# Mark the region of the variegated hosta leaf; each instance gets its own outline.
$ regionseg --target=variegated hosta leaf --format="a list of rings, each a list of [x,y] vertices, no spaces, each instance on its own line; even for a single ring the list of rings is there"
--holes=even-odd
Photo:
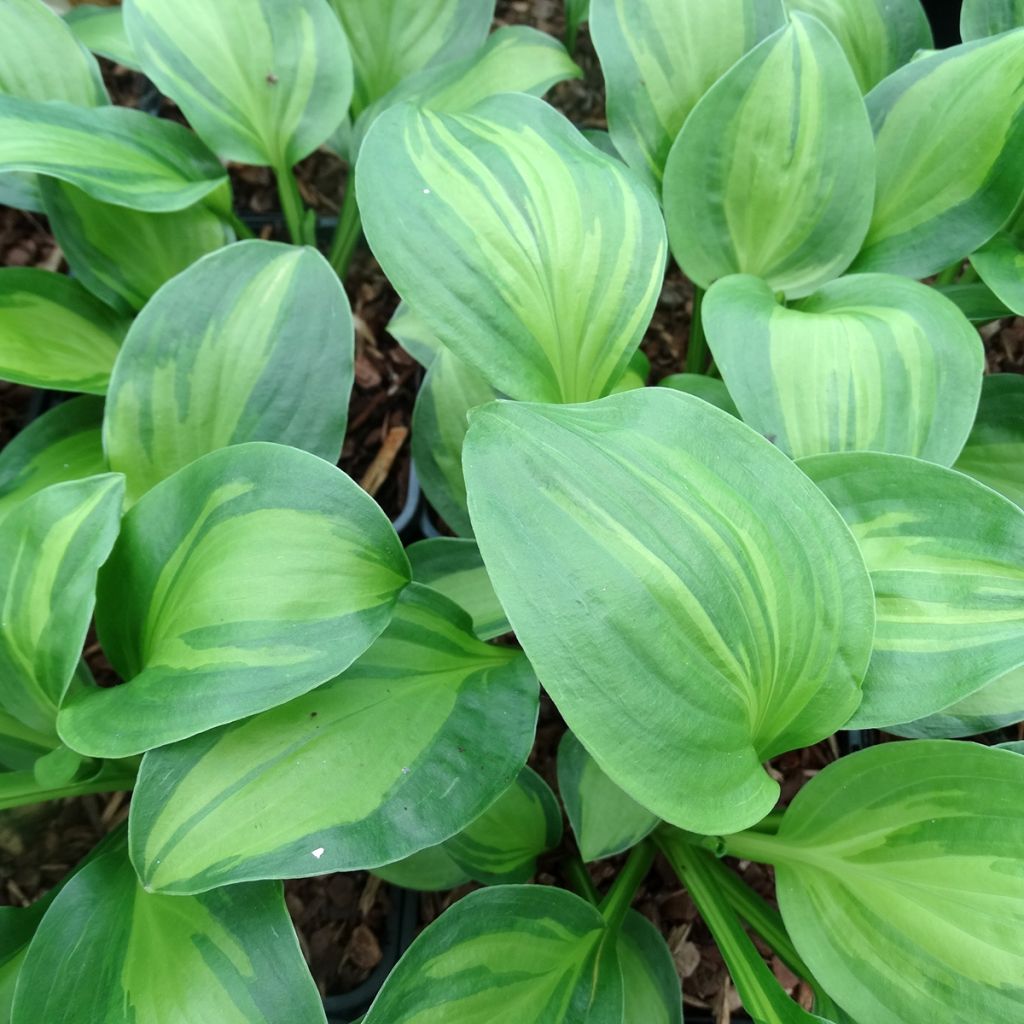
[[[405,351],[425,369],[429,369],[436,356],[444,347],[419,316],[409,305],[401,301],[387,325],[387,331],[402,347]]]
[[[345,291],[327,261],[313,249],[262,241],[245,241],[209,255],[166,284],[136,319],[126,338],[111,381],[104,423],[104,444],[112,467],[128,476],[128,499],[133,502],[157,483],[209,451],[248,441],[274,441],[310,451],[333,463],[337,461],[342,447],[353,375],[354,328]]]
[[[670,375],[658,382],[658,386],[665,387],[695,396],[738,418],[740,414],[725,384],[722,380],[698,373],[682,373]]]
[[[714,359],[745,421],[794,457],[848,450],[887,451],[951,465],[963,447],[975,418],[984,370],[984,351],[979,335],[955,305],[924,284],[891,275],[854,275],[837,280],[790,307],[780,304],[768,284],[751,276],[736,276],[719,281],[709,291],[703,305],[703,320]]]
[[[383,111],[404,101],[435,111],[456,114],[466,112],[484,100],[502,93],[523,93],[540,96],[558,81],[581,77],[582,73],[559,42],[547,34],[525,26],[507,26],[493,33],[479,50],[470,56],[427,68],[401,82],[364,112],[356,124],[352,152],[357,152],[370,126]]]
[[[55,177],[81,188],[97,199],[130,208],[158,212],[178,210],[195,204],[226,184],[224,168],[197,138],[181,125],[123,107],[80,108],[66,103],[30,101],[0,95],[0,172],[25,171]]]
[[[0,271],[0,379],[51,389],[104,394],[128,322],[99,301],[76,280],[61,274],[31,268],[7,268]]]
[[[425,67],[469,56],[484,43],[494,15],[495,0],[329,0],[345,31],[351,53],[355,77],[352,113],[356,116],[402,81]]]
[[[38,804],[56,799],[131,790],[136,778],[136,770],[122,762],[106,762],[90,761],[74,776],[61,782],[40,781],[38,771],[0,771],[0,811],[12,808]]]
[[[693,396],[650,387],[573,408],[496,402],[474,413],[464,455],[471,517],[490,577],[516,635],[569,726],[613,781],[657,816],[702,833],[749,826],[776,803],[778,788],[760,766],[769,756],[815,742],[844,724],[860,701],[860,682],[867,665],[874,626],[872,587],[856,544],[838,514],[784,454],[734,418]]]
[[[18,772],[30,772],[37,761],[53,749],[58,740],[52,733],[47,734],[30,728],[17,718],[0,708],[0,766],[3,770],[0,774],[0,778],[9,773]],[[0,1021],[4,1020],[0,1013]]]
[[[935,290],[952,301],[971,322],[977,325],[982,325],[1013,315],[1012,311],[1005,306],[983,281],[941,286],[936,286]]]
[[[1024,311],[1024,209],[1018,209],[1009,223],[984,245],[970,256],[971,264],[981,279],[1006,306],[1019,315]]]
[[[71,31],[79,42],[93,52],[127,68],[137,71],[141,69],[124,27],[123,11],[120,6],[101,6],[90,4],[79,4],[65,14],[64,19]]]
[[[873,219],[854,269],[897,273],[922,278],[973,252],[995,234],[1011,216],[1021,196],[1020,167],[1024,160],[1024,97],[1016,87],[1024,72],[1024,30],[992,40],[954,47],[912,62],[880,83],[866,98],[876,137],[877,181]],[[969,154],[969,158],[950,160],[950,154]]]
[[[951,738],[975,736],[1024,721],[1024,666],[1012,671],[965,698],[935,714],[911,723],[888,727],[888,731],[910,738]]]
[[[75,187],[55,179],[41,179],[41,196],[51,229],[66,257],[72,272],[90,291],[112,307],[132,311],[140,310],[162,284],[188,267],[202,256],[223,246],[228,240],[224,222],[207,204],[198,204],[182,210],[164,213],[152,213],[101,202]]]
[[[515,649],[485,645],[472,636],[468,616],[444,597],[416,584],[404,590],[390,625],[368,651],[341,676],[305,696],[247,720],[147,755],[133,802],[131,822],[132,856],[141,877],[152,890],[193,893],[240,880],[305,876],[380,865],[441,842],[471,822],[506,789],[527,758],[535,732],[538,685],[524,656]],[[251,808],[262,808],[255,820]]]
[[[93,476],[107,469],[101,445],[102,400],[89,396],[83,396],[59,405],[33,422],[0,451],[0,520],[33,494],[53,484]]]
[[[444,849],[454,863],[475,880],[487,884],[525,882],[535,874],[537,856],[559,844],[562,834],[562,817],[556,797],[540,776],[530,768],[524,767],[514,782],[480,815],[460,832],[444,843]]]
[[[623,1024],[623,985],[613,942],[598,910],[570,892],[545,886],[503,886],[476,891],[461,899],[424,930],[389,975],[363,1024],[490,1024],[495,1021],[549,1021],[564,1024]]]
[[[1009,498],[1024,509],[1024,376],[1009,373],[989,376],[984,379],[977,417],[967,442],[954,467],[971,476]]]
[[[111,1024],[166,1024],[170,1021],[228,1024],[325,1024],[321,999],[306,967],[286,911],[280,885],[269,883],[227,887],[198,897],[171,897],[145,892],[122,849],[115,849],[87,865],[71,880],[49,907],[28,950],[15,997],[12,1024],[77,1024],[86,1020]]]
[[[847,756],[827,766],[798,793],[775,837],[750,833],[725,838],[726,849],[734,855],[775,864],[778,901],[788,931],[798,951],[827,992],[859,1022],[961,1024],[971,1021],[1018,1021],[1024,1018],[1024,825],[1024,761],[1018,755],[973,744],[936,740],[885,744]]]
[[[660,188],[668,153],[690,112],[709,88],[751,48],[787,23],[781,0],[718,0],[714,3],[702,3],[691,0],[591,0],[590,30],[606,82],[608,97],[608,119],[613,143],[629,164],[655,189]]]
[[[262,711],[304,694],[347,668],[381,633],[390,620],[397,595],[409,580],[408,563],[389,521],[372,499],[341,471],[313,455],[281,445],[254,441],[204,455],[152,489],[124,518],[120,538],[99,579],[96,625],[105,652],[127,685],[106,689],[82,689],[69,694],[57,727],[71,749],[95,756],[120,757],[138,753]]]
[[[966,42],[998,34],[1024,25],[1024,0],[964,0],[961,10],[960,29],[962,39]]]
[[[480,372],[446,349],[441,349],[432,362],[417,396],[413,414],[412,455],[424,494],[452,530],[463,536],[473,536],[466,504],[466,490],[462,467],[462,449],[468,425],[468,415],[471,410],[498,397],[498,393],[490,386]]]
[[[732,273],[752,273],[792,298],[806,295],[843,272],[858,252],[870,222],[875,158],[869,121],[857,82],[837,41],[817,19],[796,12],[788,27],[774,34],[741,59],[699,101],[673,145],[664,172],[664,204],[672,252],[685,273],[702,288]]]
[[[340,25],[324,0],[241,0],[212,4],[197,0],[125,0],[125,28],[144,71],[164,93],[174,99],[198,134],[224,159],[287,169],[324,143],[344,117],[352,97],[353,79],[351,56]]]
[[[0,94],[41,101],[62,101],[84,107],[106,105],[109,101],[98,64],[86,48],[77,41],[65,22],[39,0],[6,0],[0,7]]]
[[[481,640],[489,640],[509,632],[511,627],[494,591],[475,540],[447,537],[437,537],[417,542],[405,549],[412,568],[413,579],[448,597],[469,614],[473,622],[473,631]]]
[[[572,732],[567,731],[559,745],[557,757],[558,786],[565,808],[584,861],[594,861],[619,854],[635,845],[648,835],[659,822],[657,817],[638,804],[615,784],[601,769]]]
[[[852,67],[863,92],[867,92],[888,75],[911,61],[917,51],[932,48],[934,43],[927,15],[919,0],[784,0],[790,11],[798,10],[817,17],[838,39]]]
[[[847,453],[803,459],[800,464],[844,517],[858,542],[873,582],[876,598],[877,626],[871,662],[863,684],[864,698],[850,725],[857,728],[884,727],[910,722],[942,710],[1024,664],[1024,510],[963,474],[922,461],[878,453]]]
[[[362,148],[357,170],[360,205],[368,241],[397,290],[446,347],[481,373],[489,384],[514,398],[556,402],[584,400],[607,393],[623,373],[649,321],[660,288],[665,258],[664,229],[655,199],[620,163],[598,152],[559,114],[535,97],[504,94],[480,103],[469,115],[437,114],[403,104],[378,117]]]
[[[52,736],[56,716],[78,661],[92,615],[98,568],[106,559],[117,536],[124,491],[123,477],[116,474],[106,474],[82,480],[56,484],[31,496],[5,518],[0,536],[0,657],[0,705],[32,729]]]
[[[442,845],[427,848],[401,860],[374,869],[373,873],[393,885],[422,892],[442,892],[451,890],[471,881],[470,876],[457,865]]]
[[[680,983],[672,955],[663,937],[649,920],[631,910],[625,917],[617,942],[617,955],[623,983],[624,1011],[623,1024],[682,1024],[683,1018]]]

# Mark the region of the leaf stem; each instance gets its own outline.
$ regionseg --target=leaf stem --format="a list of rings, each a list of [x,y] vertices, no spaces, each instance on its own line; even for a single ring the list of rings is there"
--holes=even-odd
[[[567,880],[574,891],[596,907],[600,904],[600,896],[580,856],[572,855],[563,860],[563,869]]]
[[[704,294],[704,290],[695,285],[691,323],[686,356],[686,372],[700,374],[705,373],[708,360],[708,351],[702,319],[702,310]]]
[[[106,763],[92,776],[59,786],[48,788],[40,787],[32,771],[0,773],[0,810],[21,806],[41,803],[61,798],[132,789],[136,781],[137,771],[127,765],[118,763]]]
[[[980,278],[978,272],[969,261],[965,267],[958,281],[959,284],[969,284],[977,282]]]
[[[254,233],[244,222],[236,212],[232,210],[228,218],[228,222],[235,232],[236,236],[239,240],[249,240],[255,237]]]
[[[621,925],[639,886],[648,872],[654,859],[655,849],[651,842],[645,840],[632,849],[625,864],[608,893],[598,907],[610,930],[617,930]]]
[[[329,261],[340,279],[345,279],[352,256],[361,234],[361,224],[356,195],[354,167],[350,172],[336,230],[329,251]]]
[[[959,260],[948,266],[938,274],[935,280],[935,285],[938,287],[946,286],[954,282],[962,266],[962,261]]]
[[[308,244],[305,234],[305,207],[298,186],[297,180],[291,168],[281,164],[274,167],[281,207],[292,243],[298,245]]]

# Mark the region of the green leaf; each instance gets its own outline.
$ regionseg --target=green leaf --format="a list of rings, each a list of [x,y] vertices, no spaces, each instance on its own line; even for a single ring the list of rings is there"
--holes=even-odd
[[[227,240],[227,233],[220,217],[207,204],[198,204],[178,211],[159,213],[131,210],[125,207],[101,202],[79,189],[55,179],[42,179],[41,184],[42,201],[53,233],[66,257],[72,272],[90,291],[112,307],[133,312],[141,309],[162,284],[187,268],[202,256],[223,246]]]
[[[663,937],[650,921],[634,911],[629,911],[624,919],[617,943],[617,953],[623,981],[624,1009],[623,1024],[682,1024],[683,1018],[680,983],[671,953]]]
[[[111,381],[104,424],[104,441],[111,467],[127,475],[129,500],[134,502],[158,482],[212,450],[249,441],[272,441],[305,449],[333,463],[338,461],[344,435],[353,376],[354,330],[348,302],[340,281],[325,259],[313,249],[261,241],[245,241],[209,255],[166,284],[140,314],[127,335]]]
[[[494,591],[475,540],[446,537],[437,537],[417,542],[405,549],[412,568],[413,579],[446,596],[470,615],[473,622],[473,631],[480,640],[489,640],[509,632],[511,627]]]
[[[117,537],[124,491],[123,477],[114,473],[55,485],[30,496],[5,518],[0,537],[0,611],[4,627],[0,634],[0,676],[4,681],[0,705],[32,729],[52,736],[57,713],[80,656],[92,615],[97,573]]]
[[[50,735],[31,729],[15,717],[0,709],[0,768],[6,771],[30,771],[37,760],[54,748],[58,741],[54,735]],[[0,1021],[4,1020],[0,1014]]]
[[[389,976],[366,1017],[365,1024],[487,1024],[494,1021],[557,1021],[561,1024],[623,1024],[623,987],[612,944],[599,911],[570,892],[542,886],[503,886],[473,892],[456,903],[421,933]]]
[[[740,418],[739,412],[723,380],[696,373],[680,373],[668,376],[658,382],[658,386],[669,388],[698,397],[735,417]]]
[[[847,453],[802,460],[800,464],[847,521],[860,547],[875,589],[877,622],[873,654],[863,686],[864,700],[849,724],[855,728],[885,727],[910,722],[944,709],[1024,663],[1024,510],[959,472],[907,457],[869,453]]]
[[[572,732],[567,731],[559,745],[557,757],[558,786],[567,814],[584,861],[590,862],[617,855],[631,848],[648,835],[660,821],[656,816],[638,804],[618,787],[601,769]]]
[[[982,325],[1013,315],[1011,310],[1004,305],[983,281],[968,283],[960,283],[944,286],[939,286],[935,289],[955,304],[973,324]]]
[[[119,6],[99,6],[91,4],[78,4],[65,14],[64,19],[76,39],[91,51],[127,68],[137,71],[141,70],[137,57],[124,28],[123,9]]]
[[[0,7],[0,94],[38,101],[62,101],[84,107],[103,106],[109,102],[97,61],[76,38],[65,22],[40,0],[6,0]]]
[[[999,34],[1024,25],[1024,0],[964,0],[961,10],[960,29],[962,39],[967,42]]]
[[[12,1024],[77,1024],[84,1021],[160,1024],[170,1021],[207,1021],[219,1024],[323,1024],[325,1017],[320,997],[304,963],[284,903],[280,885],[270,883],[234,886],[197,897],[169,897],[145,892],[122,850],[114,850],[90,863],[71,880],[50,906],[29,948],[16,992]]]
[[[977,332],[953,304],[926,285],[891,275],[855,275],[837,280],[789,308],[779,303],[767,283],[746,275],[723,279],[710,289],[703,303],[703,321],[715,362],[745,421],[794,457],[849,450],[875,450],[915,456],[946,465],[952,464],[963,447],[975,417],[984,369],[984,350]]]
[[[470,876],[455,863],[442,844],[422,850],[402,860],[374,869],[373,873],[389,883],[403,888],[426,892],[445,892],[456,888],[470,881]]]
[[[287,169],[312,152],[331,135],[345,116],[352,96],[353,78],[351,57],[341,27],[324,0],[234,0],[230,3],[209,4],[200,0],[125,0],[124,9],[125,29],[144,71],[164,93],[174,99],[196,131],[223,159]]]
[[[79,773],[77,778],[60,783],[40,781],[32,771],[16,771],[0,772],[0,810],[41,803],[61,798],[80,797],[89,794],[131,790],[136,778],[136,771],[122,764],[111,762],[92,762],[87,769]]]
[[[33,494],[53,484],[89,477],[105,472],[107,468],[101,445],[102,400],[89,396],[83,396],[59,405],[31,423],[0,451],[0,520]]]
[[[123,107],[80,108],[64,103],[31,101],[0,95],[0,171],[28,171],[59,178],[108,203],[154,212],[165,212],[190,207],[226,184],[225,169],[192,133],[180,125]]]
[[[1024,507],[1024,377],[1013,374],[1000,374],[984,378],[980,403],[975,424],[955,468],[973,477]]]
[[[493,33],[479,51],[468,57],[427,68],[403,81],[365,111],[356,123],[352,152],[357,152],[369,128],[384,110],[406,101],[431,111],[457,114],[467,112],[483,101],[502,93],[523,93],[540,96],[558,81],[582,77],[582,72],[556,39],[527,26],[507,26]]]
[[[771,36],[746,55],[712,87],[694,109],[672,147],[665,169],[664,204],[672,252],[686,275],[702,288],[732,273],[750,273],[765,279],[772,289],[794,297],[806,295],[843,272],[857,254],[870,222],[874,157],[870,124],[857,83],[836,39],[815,19],[797,12],[788,27]]]
[[[566,35],[567,49],[572,54],[576,48],[576,42],[579,30],[583,23],[589,19],[591,2],[587,0],[565,0]]]
[[[982,280],[1002,303],[1019,316],[1024,310],[1024,215],[1017,213],[1011,223],[970,256],[971,264]]]
[[[648,324],[661,284],[665,256],[663,226],[655,200],[620,163],[598,152],[558,113],[538,99],[520,95],[503,95],[487,100],[465,115],[437,114],[404,104],[382,114],[368,134],[358,162],[357,183],[366,235],[387,276],[442,343],[504,393],[515,398],[557,402],[589,399],[607,393],[622,375]]]
[[[342,472],[313,455],[277,444],[252,442],[207,454],[152,489],[124,518],[121,535],[99,579],[96,626],[104,651],[127,685],[106,689],[83,689],[69,696],[58,721],[61,736],[70,747],[92,756],[122,757],[156,747],[285,703],[336,676],[365,651],[389,623],[396,598],[409,579],[409,566],[392,527],[375,502]]]
[[[472,878],[486,884],[525,882],[535,874],[537,857],[560,843],[562,832],[561,812],[555,795],[539,775],[528,767],[524,767],[514,782],[480,815],[459,833],[446,841],[444,847],[451,860]]]
[[[857,271],[884,271],[914,277],[927,277],[979,248],[1010,218],[1021,196],[1019,168],[1024,160],[1024,100],[1015,85],[1024,74],[1024,31],[991,40],[954,47],[915,61],[886,78],[866,97],[876,137],[877,185],[872,225],[854,266]]]
[[[714,3],[694,3],[689,0],[591,0],[590,31],[606,82],[608,122],[615,147],[652,188],[659,189],[669,151],[686,119],[702,96],[750,49],[787,23],[781,0],[718,0]]]
[[[507,788],[527,758],[536,728],[538,687],[527,660],[518,650],[485,645],[472,636],[468,616],[444,597],[416,584],[404,590],[390,625],[368,651],[341,676],[305,696],[247,720],[147,754],[131,811],[131,852],[140,876],[151,889],[173,893],[200,891],[242,880],[307,876],[383,865],[446,839],[470,823]],[[262,808],[254,821],[252,807]]]
[[[935,714],[911,723],[889,727],[888,731],[910,738],[951,738],[972,736],[992,731],[1024,721],[1024,666],[1010,672],[965,698]]]
[[[344,29],[351,52],[356,80],[351,112],[356,116],[402,81],[426,67],[469,56],[484,44],[494,15],[495,0],[364,0],[329,0]]]
[[[777,837],[750,833],[725,839],[730,854],[775,864],[779,905],[787,928],[799,952],[826,990],[858,1021],[894,1024],[925,1020],[940,1024],[965,1024],[969,1021],[1019,1021],[1024,1010],[1024,862],[1019,855],[1024,841],[1024,761],[1014,754],[973,744],[938,740],[885,744],[839,759],[807,782],[786,813]]]
[[[37,387],[104,394],[128,322],[95,298],[78,281],[60,274],[29,268],[0,269],[0,378]]]
[[[812,744],[843,725],[858,705],[874,627],[873,596],[863,561],[843,520],[786,456],[733,417],[692,396],[650,387],[573,408],[495,402],[474,413],[464,455],[472,520],[488,572],[520,642],[570,728],[614,782],[657,816],[702,833],[753,824],[774,807],[779,789],[760,765],[776,753]]]
[[[386,328],[388,332],[402,347],[415,360],[425,369],[428,369],[443,346],[431,332],[422,319],[408,304],[401,301]]]
[[[430,503],[457,534],[472,536],[472,529],[466,507],[466,491],[462,465],[462,449],[468,425],[468,413],[473,409],[497,398],[498,394],[478,371],[446,349],[441,349],[433,360],[417,395],[412,422],[412,456],[423,491]]]
[[[912,60],[918,51],[934,48],[934,42],[927,15],[919,0],[784,0],[790,11],[802,11],[819,19],[837,38],[850,62],[862,91],[866,93],[887,76]]]

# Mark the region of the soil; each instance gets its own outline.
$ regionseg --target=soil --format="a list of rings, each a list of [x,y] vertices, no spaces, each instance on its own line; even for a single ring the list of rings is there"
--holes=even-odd
[[[421,371],[385,331],[398,300],[364,244],[356,252],[347,284],[356,326],[356,367],[348,430],[340,465],[371,492],[393,519],[404,505],[410,478],[408,431]],[[381,963],[394,921],[396,890],[362,871],[286,882],[286,901],[314,977],[323,994],[349,992],[363,983]],[[53,886],[108,832],[126,819],[129,797],[124,793],[60,801],[0,814],[0,904],[26,905]],[[718,951],[689,897],[660,858],[637,894],[635,906],[664,933],[683,983],[684,1002],[708,1011],[717,1024],[727,1023],[740,1004]],[[651,362],[650,384],[683,369],[693,303],[693,288],[674,266],[668,273],[658,306],[642,345]],[[42,217],[0,207],[0,265],[67,269]],[[583,80],[560,84],[551,95],[552,102],[580,127],[605,128],[603,80],[586,29],[582,30],[577,58],[586,75]],[[266,169],[234,166],[231,172],[239,208],[262,238],[283,237],[273,179]],[[300,188],[306,201],[326,219],[336,214],[346,175],[345,165],[332,154],[318,152],[299,165]],[[775,759],[770,766],[787,804],[802,785],[842,752],[835,738]],[[1024,319],[1012,318],[982,328],[989,372],[1024,372]],[[0,445],[5,444],[52,399],[26,387],[0,383]],[[561,0],[500,0],[497,24],[530,24],[561,38],[564,29]],[[178,117],[173,105],[155,95],[138,74],[105,63],[107,83],[116,101]],[[553,705],[544,697],[536,745],[529,763],[555,787],[555,751],[565,727]],[[540,860],[536,882],[566,886],[560,864],[576,850],[567,823],[563,843]],[[424,926],[474,886],[450,892],[419,897],[419,923]],[[811,992],[764,948],[765,958],[784,986],[807,1008]],[[771,900],[774,884],[770,868],[752,864],[734,865],[753,887]],[[118,681],[92,637],[86,654],[98,678],[108,686]],[[610,883],[622,861],[618,858],[590,866],[591,877],[601,890]],[[1024,727],[1019,726],[984,740],[1024,739]],[[894,739],[871,735],[869,742]]]

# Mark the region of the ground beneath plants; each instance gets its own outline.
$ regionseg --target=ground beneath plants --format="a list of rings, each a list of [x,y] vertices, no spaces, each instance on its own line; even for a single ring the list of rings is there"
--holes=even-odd
[[[365,246],[357,252],[347,286],[356,324],[356,378],[341,466],[373,494],[392,519],[403,507],[410,482],[409,427],[420,372],[414,362],[385,331],[398,300]],[[311,970],[323,995],[356,990],[385,959],[395,914],[396,892],[364,871],[286,882],[286,898]],[[54,886],[103,836],[126,820],[129,797],[124,793],[61,801],[0,814],[0,904],[27,905]],[[706,1009],[717,1024],[727,1024],[740,1005],[720,955],[686,893],[663,861],[657,860],[634,905],[664,933],[683,983],[685,1003]],[[651,384],[683,368],[693,300],[692,288],[675,267],[668,274],[643,347],[651,362]],[[0,265],[65,269],[62,255],[41,216],[0,207]],[[605,128],[603,80],[586,30],[582,33],[578,60],[585,72],[585,80],[561,84],[552,93],[552,102],[580,127]],[[236,198],[262,238],[283,238],[273,180],[264,168],[232,168]],[[326,218],[336,214],[346,175],[344,164],[327,153],[316,153],[301,164],[300,185],[307,202]],[[836,739],[774,759],[770,767],[788,803],[805,782],[841,753]],[[989,372],[1024,372],[1024,319],[1011,318],[983,328]],[[0,446],[59,397],[0,382]],[[529,24],[557,36],[563,35],[562,0],[499,0],[497,24]],[[105,77],[117,102],[158,110],[162,116],[178,117],[173,104],[154,95],[140,75],[107,64]],[[555,788],[555,751],[566,726],[545,697],[531,765]],[[535,880],[543,884],[564,884],[559,863],[574,844],[567,824],[562,846],[542,858]],[[474,886],[418,898],[418,924],[424,926]],[[765,958],[786,989],[808,1008],[811,992],[764,948]],[[756,889],[771,899],[774,886],[770,868],[744,863],[737,868]],[[110,685],[118,681],[93,642],[86,653],[99,679]],[[608,884],[618,869],[617,860],[591,865],[591,875],[599,888]],[[986,740],[1024,739],[1021,726]]]

